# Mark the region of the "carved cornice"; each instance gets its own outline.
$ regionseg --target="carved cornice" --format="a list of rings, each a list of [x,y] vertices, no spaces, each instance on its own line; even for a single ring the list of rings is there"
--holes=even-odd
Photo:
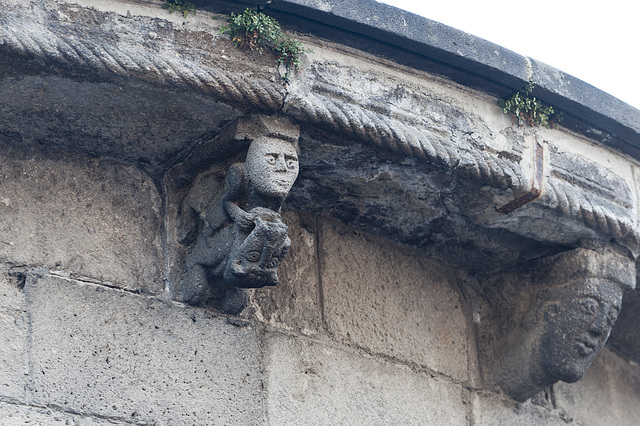
[[[120,15],[110,14],[110,19],[105,19],[102,13],[65,4],[52,4],[48,2],[35,2],[31,7],[4,5],[0,18],[0,46],[7,50],[64,67],[89,71],[105,76],[131,77],[163,85],[186,88],[214,96],[222,101],[240,104],[258,111],[278,111],[282,106],[286,92],[282,86],[267,79],[256,78],[243,74],[241,70],[226,71],[218,65],[225,60],[215,55],[206,44],[198,46],[188,38],[188,33],[183,31],[186,40],[173,39],[168,46],[166,40],[172,38],[173,32],[180,30],[171,22],[155,19],[128,19]],[[204,40],[197,40],[211,43],[213,38],[209,34]]]
[[[487,130],[466,134],[444,136],[435,129],[419,124],[421,117],[404,117],[403,121],[362,106],[358,103],[345,101],[344,96],[333,98],[327,95],[323,87],[295,84],[291,89],[283,111],[302,122],[309,122],[328,127],[339,134],[358,139],[362,142],[426,161],[449,171],[463,179],[471,179],[502,189],[511,188],[514,194],[526,193],[530,189],[532,176],[525,176],[519,163],[500,157],[498,153],[488,148],[491,144],[489,140],[493,135]],[[544,184],[543,192],[537,204],[570,218],[596,232],[603,238],[614,238],[637,254],[640,234],[632,214],[632,196],[628,187],[621,182],[626,187],[624,193],[611,193],[605,196],[582,186],[573,177],[567,178],[558,173],[550,173]],[[475,115],[472,119],[482,123],[482,118]],[[522,160],[532,162],[533,158]]]
[[[307,90],[293,92],[288,96],[284,111],[302,122],[308,122],[325,126],[336,132],[372,145],[430,162],[447,169],[459,171],[464,176],[473,179],[479,179],[502,188],[510,186],[520,187],[524,184],[517,172],[518,166],[496,156],[489,152],[476,149],[460,149],[455,142],[419,125],[412,125],[363,107],[354,102],[349,103]]]
[[[84,70],[103,76],[134,78],[171,87],[180,87],[212,96],[221,101],[240,106],[247,111],[283,112],[303,124],[312,123],[358,141],[422,160],[463,180],[470,179],[502,190],[510,189],[516,196],[529,190],[532,180],[524,171],[520,162],[502,156],[490,147],[493,133],[486,128],[468,133],[463,128],[452,132],[432,127],[433,122],[409,111],[393,115],[370,103],[346,96],[332,96],[331,89],[321,82],[310,85],[309,75],[319,76],[324,71],[313,66],[305,71],[307,75],[286,89],[273,77],[278,74],[250,63],[239,69],[228,70],[221,52],[211,46],[217,38],[209,33],[181,30],[165,20],[146,18],[129,19],[113,13],[103,13],[68,5],[40,1],[31,3],[28,7],[10,2],[4,5],[0,19],[0,37],[2,50],[56,65],[62,69]],[[551,174],[545,183],[544,190],[535,207],[551,210],[574,221],[576,227],[583,227],[595,232],[594,237],[616,240],[637,254],[640,237],[631,208],[625,207],[624,200],[633,198],[628,191],[610,199]],[[502,220],[497,216],[481,224],[491,227],[505,228],[518,234],[518,226],[512,220]],[[470,120],[478,120],[476,127],[483,127],[482,118],[474,115]]]

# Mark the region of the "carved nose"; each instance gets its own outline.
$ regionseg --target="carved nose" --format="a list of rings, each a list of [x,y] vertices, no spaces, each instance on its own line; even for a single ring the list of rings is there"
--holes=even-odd
[[[285,171],[287,170],[286,163],[284,156],[278,156],[277,160],[276,158],[276,163],[275,170],[278,171]]]
[[[589,330],[593,336],[598,337],[603,334],[607,334],[609,326],[606,313],[603,312],[594,320],[589,329]]]

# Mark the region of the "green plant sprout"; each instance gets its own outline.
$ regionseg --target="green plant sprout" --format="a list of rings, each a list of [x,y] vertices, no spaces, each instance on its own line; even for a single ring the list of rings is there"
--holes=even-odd
[[[227,22],[229,25],[223,25],[220,31],[223,33],[229,33],[233,42],[235,47],[245,50],[257,50],[260,54],[265,47],[272,48],[277,44],[282,36],[282,32],[279,23],[274,19],[262,13],[253,11],[247,9],[241,14],[231,13],[230,17]]]
[[[187,18],[188,14],[191,13],[196,14],[195,5],[189,2],[181,0],[165,0],[166,3],[161,7],[169,10],[169,13],[173,13],[175,11],[182,13],[183,17]]]
[[[284,35],[278,22],[274,19],[260,12],[256,12],[246,8],[242,14],[231,13],[226,25],[221,26],[221,33],[230,35],[235,47],[248,51],[257,50],[261,55],[266,47],[275,53],[278,63],[283,64],[287,70],[282,79],[285,84],[289,83],[290,71],[301,72],[301,58],[304,53],[312,53],[311,49],[306,48],[297,40]]]
[[[530,81],[524,88],[518,91],[508,99],[504,100],[498,100],[498,104],[502,107],[504,114],[511,114],[514,122],[521,126],[527,125],[532,127],[541,126],[548,128],[557,128],[559,123],[563,118],[563,112],[556,113],[552,106],[546,106],[536,99],[532,94],[535,84]]]
[[[278,62],[284,65],[289,69],[299,71],[301,67],[301,58],[304,53],[312,53],[311,49],[306,49],[298,40],[288,37],[284,37],[274,48],[277,54]]]

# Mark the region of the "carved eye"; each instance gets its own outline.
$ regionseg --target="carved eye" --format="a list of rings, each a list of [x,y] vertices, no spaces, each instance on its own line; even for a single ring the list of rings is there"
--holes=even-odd
[[[592,298],[585,298],[580,301],[580,308],[583,312],[584,313],[591,316],[597,315],[597,314],[599,310],[599,302]]]
[[[277,267],[278,265],[278,261],[277,259],[273,259],[268,262],[267,267],[269,269],[273,269]]]
[[[267,163],[271,165],[275,165],[277,161],[277,159],[275,155],[271,154],[266,154],[265,156]]]
[[[246,260],[253,263],[258,262],[260,258],[260,252],[256,251],[252,251],[248,253],[247,254],[245,257]]]
[[[288,169],[295,169],[297,166],[297,160],[293,159],[294,158],[290,158],[288,159],[287,160],[287,165]]]

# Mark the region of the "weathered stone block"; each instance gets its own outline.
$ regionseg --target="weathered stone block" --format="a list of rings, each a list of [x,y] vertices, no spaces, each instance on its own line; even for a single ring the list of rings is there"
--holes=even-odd
[[[237,327],[202,310],[195,310],[178,304],[130,294],[122,291],[50,276],[28,281],[26,289],[31,304],[33,370],[31,395],[34,403],[54,405],[82,415],[106,417],[144,423],[180,425],[205,424],[253,424],[261,415],[261,380],[257,331],[251,327]]]
[[[401,247],[396,244],[368,236],[329,222],[323,222],[320,241],[321,271],[326,322],[330,332],[335,334],[344,341],[351,342],[375,352],[418,364],[461,380],[468,378],[467,366],[468,346],[466,322],[460,303],[458,291],[454,288],[463,275],[455,270],[424,258],[421,254]]]
[[[489,392],[480,392],[472,394],[471,398],[472,413],[473,420],[471,424],[478,426],[510,426],[514,425],[523,426],[553,425],[564,426],[571,421],[563,413],[552,410],[548,408],[537,405],[531,402],[519,403],[509,399],[501,398],[496,394]]]
[[[417,373],[407,368],[330,346],[293,337],[275,334],[268,337],[266,369],[266,398],[268,422],[273,425],[368,424],[424,425],[429,424],[468,425],[467,410],[463,398],[463,386],[433,378],[427,374]]]
[[[96,279],[109,281],[119,287],[156,293],[163,290],[161,277],[160,198],[151,179],[134,167],[52,149],[42,150],[14,143],[5,143],[0,137],[0,151],[3,155],[0,173],[0,256],[11,262],[58,268]]]
[[[308,333],[320,332],[322,325],[319,305],[318,274],[316,256],[316,236],[313,230],[308,229],[305,224],[295,212],[285,211],[282,218],[289,227],[288,233],[291,240],[291,249],[280,266],[279,273],[280,283],[274,287],[255,290],[252,296],[253,304],[257,317],[273,326],[296,330]]]
[[[0,397],[6,397],[24,401],[25,397],[25,387],[27,379],[27,329],[24,294],[20,290],[4,268],[0,268],[0,343],[0,390]]]
[[[637,364],[628,361],[605,347],[599,354],[581,381],[571,384],[559,383],[554,386],[556,402],[558,406],[566,411],[568,415],[580,423],[586,425],[636,425],[640,416],[640,374]]]
[[[84,426],[129,425],[132,423],[127,423],[111,419],[101,419],[78,416],[66,413],[59,412],[48,408],[16,405],[0,402],[0,424],[8,426],[18,425],[41,426],[67,426],[71,425],[78,426]]]

